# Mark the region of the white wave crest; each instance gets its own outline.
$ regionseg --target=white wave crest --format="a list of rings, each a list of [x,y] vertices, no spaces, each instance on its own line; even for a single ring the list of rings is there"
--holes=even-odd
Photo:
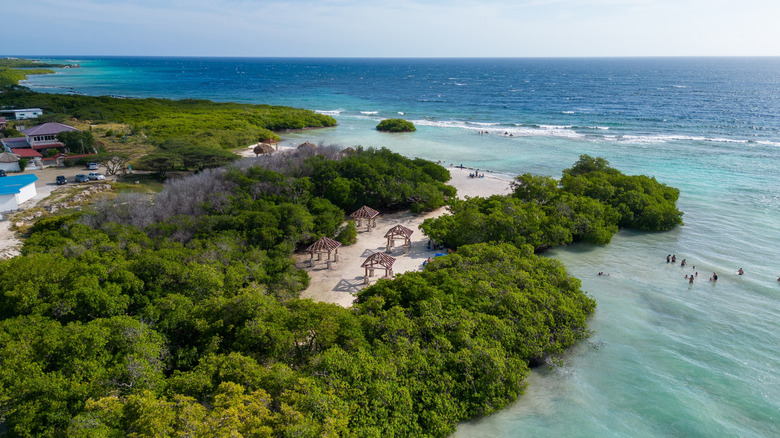
[[[569,127],[548,125],[546,127],[534,126],[526,126],[517,124],[512,126],[502,125],[498,123],[488,123],[457,121],[442,121],[422,119],[412,121],[415,125],[445,128],[456,128],[484,132],[489,134],[505,136],[518,137],[548,136],[553,137],[576,138],[581,138],[585,136],[573,130]]]
[[[676,135],[625,135],[617,138],[622,141],[639,144],[664,143],[678,141],[687,141],[704,142],[723,143],[744,144],[753,143],[777,146],[780,146],[780,143],[768,141],[757,141],[741,139],[714,137]]]
[[[336,110],[315,110],[316,113],[319,113],[325,115],[329,115],[333,116],[341,114],[344,110],[343,109],[340,109]]]
[[[573,125],[538,125],[540,129],[541,128],[547,130],[568,129],[570,129],[574,127]]]
[[[378,111],[360,111],[361,114],[366,115],[374,115],[378,114]]]

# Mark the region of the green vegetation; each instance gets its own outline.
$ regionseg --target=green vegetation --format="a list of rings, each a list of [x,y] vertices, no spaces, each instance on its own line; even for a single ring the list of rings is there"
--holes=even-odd
[[[380,131],[391,132],[413,132],[417,130],[413,123],[402,119],[385,119],[380,122],[375,128]]]
[[[43,108],[45,116],[42,120],[55,119],[66,121],[71,118],[90,121],[94,123],[113,122],[130,125],[133,135],[144,134],[153,145],[161,146],[170,141],[184,142],[190,145],[230,149],[245,146],[260,139],[279,138],[273,131],[311,127],[333,126],[336,122],[332,117],[305,110],[287,107],[213,102],[204,100],[131,99],[38,93],[22,88],[13,88],[0,95],[0,106]]]
[[[609,166],[605,159],[583,155],[573,167],[564,171],[561,185],[563,190],[572,194],[590,197],[614,208],[620,215],[618,226],[648,231],[666,231],[683,224],[682,214],[675,205],[679,195],[679,190],[657,182],[655,178],[644,176],[628,176]]]
[[[654,178],[643,176],[628,176],[609,166],[605,159],[583,155],[573,167],[565,170],[560,183],[551,178],[525,174],[517,177],[513,195],[450,201],[451,215],[426,220],[421,227],[428,236],[452,247],[483,242],[510,242],[516,245],[530,244],[538,252],[557,246],[579,241],[603,245],[609,243],[613,235],[622,227],[651,231],[665,231],[682,224],[682,213],[675,206],[680,190],[657,182]]]
[[[17,85],[20,81],[26,79],[27,75],[50,74],[56,73],[48,68],[65,67],[61,64],[54,64],[42,63],[30,60],[22,59],[10,59],[0,58],[0,87]]]
[[[59,68],[68,66],[68,64],[50,63],[46,63],[34,60],[15,58],[0,58],[0,68],[29,69]]]
[[[48,69],[19,69],[0,67],[0,87],[14,85],[25,79],[28,75],[51,74],[56,73],[52,70]]]
[[[386,149],[375,150],[358,148],[356,153],[347,155],[338,160],[329,160],[321,155],[314,156],[307,163],[311,173],[310,180],[313,186],[313,194],[326,198],[344,210],[351,212],[364,205],[378,205],[395,210],[410,209],[414,212],[429,211],[444,205],[447,198],[456,196],[455,188],[443,184],[450,179],[449,171],[438,165],[421,159],[411,160]]]
[[[364,289],[352,309],[296,298],[309,281],[305,272],[295,269],[291,253],[321,236],[353,238],[354,226],[343,228],[344,212],[367,200],[374,209],[435,208],[453,193],[445,168],[422,160],[410,160],[386,150],[361,149],[347,155],[326,147],[317,149],[324,156],[263,157],[261,166],[209,169],[168,183],[158,195],[126,193],[84,212],[39,220],[32,228],[19,257],[0,262],[0,412],[10,436],[415,436],[446,437],[458,422],[493,412],[514,401],[523,389],[529,366],[540,364],[587,336],[586,319],[596,306],[559,262],[534,256],[532,246],[503,244],[464,245],[454,254],[434,260],[421,272],[411,272]]]
[[[332,117],[307,110],[279,106],[220,103],[202,100],[132,99],[37,93],[21,87],[7,87],[0,95],[0,106],[43,108],[44,114],[40,121],[58,121],[72,125],[72,119],[85,120],[84,129],[93,129],[88,125],[99,124],[110,126],[97,141],[98,145],[111,145],[109,152],[130,155],[135,159],[150,152],[154,157],[136,161],[136,168],[153,170],[163,176],[170,169],[199,169],[224,165],[235,159],[227,156],[225,150],[244,147],[259,140],[280,139],[273,131],[331,126],[337,122]],[[162,155],[171,157],[167,166],[160,165]],[[122,127],[121,131],[112,128]]]
[[[87,131],[65,131],[57,134],[57,139],[62,143],[72,152],[84,154],[93,152],[93,148],[95,141],[91,132]]]

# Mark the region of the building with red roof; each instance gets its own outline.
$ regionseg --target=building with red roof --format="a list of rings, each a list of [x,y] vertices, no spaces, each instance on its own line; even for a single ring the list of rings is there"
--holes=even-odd
[[[43,156],[37,151],[33,149],[14,148],[10,151],[22,158],[42,158]]]

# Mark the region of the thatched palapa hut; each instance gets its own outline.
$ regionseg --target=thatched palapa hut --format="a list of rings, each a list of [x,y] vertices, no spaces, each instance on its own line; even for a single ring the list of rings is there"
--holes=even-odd
[[[298,146],[296,150],[303,151],[314,151],[317,149],[317,145],[314,144],[307,141]]]
[[[360,227],[363,219],[367,219],[367,231],[371,232],[371,228],[376,227],[376,218],[379,214],[379,212],[371,208],[364,205],[359,209],[351,214],[350,213],[350,217],[357,220],[357,226]]]
[[[332,251],[334,254],[333,261],[338,262],[338,249],[341,245],[341,243],[327,237],[322,237],[311,245],[305,251],[310,254],[310,266],[313,265],[314,254],[317,254],[317,259],[318,261],[322,260],[322,254],[327,252],[328,256],[327,260],[328,264],[328,268],[330,268],[331,256]]]
[[[253,152],[257,155],[255,156],[270,154],[274,152],[274,147],[267,143],[259,143],[253,150]]]
[[[396,258],[380,252],[371,255],[362,263],[361,267],[364,267],[365,271],[365,283],[368,284],[368,278],[374,275],[374,269],[384,269],[385,273],[384,278],[392,278],[393,274],[393,266]]]
[[[408,253],[408,251],[411,246],[411,242],[410,237],[414,231],[399,224],[395,226],[388,230],[384,237],[387,238],[387,247],[386,252],[390,253],[396,239],[404,239],[404,253]]]

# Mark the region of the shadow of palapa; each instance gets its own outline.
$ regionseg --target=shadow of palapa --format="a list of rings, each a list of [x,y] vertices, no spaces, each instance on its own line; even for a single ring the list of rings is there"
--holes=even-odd
[[[360,257],[368,257],[374,254],[375,253],[380,252],[384,249],[380,248],[374,249],[368,248],[364,250]]]
[[[333,291],[340,292],[348,292],[352,294],[356,294],[363,286],[364,277],[360,276],[351,279],[341,279],[333,289]]]

